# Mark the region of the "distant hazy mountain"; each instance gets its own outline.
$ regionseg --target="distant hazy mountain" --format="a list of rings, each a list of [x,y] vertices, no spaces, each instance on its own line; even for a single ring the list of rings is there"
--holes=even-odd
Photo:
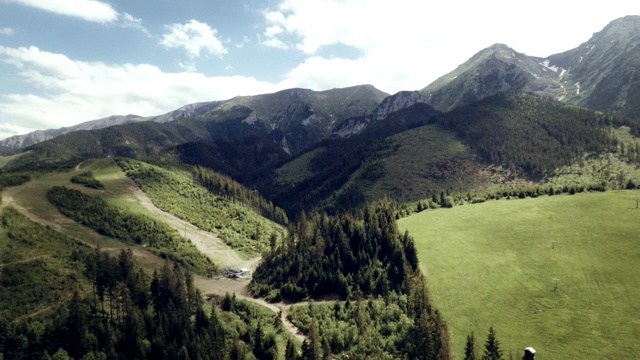
[[[502,91],[519,91],[551,96],[558,100],[600,111],[613,112],[632,117],[640,117],[640,16],[627,16],[613,21],[589,40],[575,49],[544,58],[532,57],[518,52],[505,45],[497,44],[481,51],[450,73],[443,76],[421,90],[428,103],[441,111],[448,111],[474,102]]]
[[[145,121],[167,123],[182,118],[191,118],[213,123],[209,134],[214,139],[231,139],[253,134],[269,136],[280,144],[286,152],[295,153],[316,143],[329,135],[336,125],[349,118],[361,115],[376,108],[389,94],[383,92],[370,85],[363,85],[317,92],[306,89],[290,89],[270,94],[236,97],[229,100],[205,102],[189,104],[168,113],[156,116],[142,117],[135,115],[120,116],[116,115],[60,129],[40,130],[24,135],[17,135],[0,141],[0,154],[7,154],[53,138],[79,130],[97,130],[116,125]],[[254,129],[246,133],[247,127]],[[237,118],[245,113],[241,120]]]
[[[123,116],[115,115],[100,119],[86,122],[73,126],[56,129],[42,130],[38,130],[27,134],[12,136],[0,141],[0,154],[7,154],[43,141],[51,139],[61,135],[80,130],[93,130],[105,128],[111,126],[135,122],[143,121],[147,119],[136,115],[127,115]]]
[[[266,142],[274,144],[288,155],[296,154],[328,137],[336,126],[347,119],[373,111],[388,94],[380,91],[369,85],[318,92],[304,89],[291,89],[269,94],[233,98],[229,100],[192,104],[163,115],[145,118],[138,118],[139,122],[125,124],[94,130],[71,132],[31,146],[35,155],[40,157],[66,159],[74,157],[119,156],[138,158],[154,155],[173,147],[189,143],[213,143],[219,141],[235,142],[250,137],[250,143],[266,145],[277,159],[282,157],[275,148],[268,147]],[[194,149],[218,152],[232,145],[192,146],[181,148],[181,156],[193,162],[199,157],[216,157],[211,154],[193,153]],[[229,155],[233,152],[223,151]]]

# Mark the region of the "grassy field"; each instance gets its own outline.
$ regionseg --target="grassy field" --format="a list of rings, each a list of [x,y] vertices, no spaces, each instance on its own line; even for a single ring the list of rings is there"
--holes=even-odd
[[[505,354],[521,358],[523,347],[532,346],[538,351],[536,359],[634,359],[640,351],[640,301],[640,209],[636,209],[636,202],[640,195],[638,191],[613,192],[555,196],[520,200],[502,200],[419,213],[398,222],[402,230],[407,229],[415,238],[420,260],[434,301],[449,323],[454,354],[458,358],[462,358],[466,335],[475,332],[478,351],[482,349],[489,327],[494,326]]]
[[[302,155],[278,168],[276,172],[277,176],[276,181],[283,184],[293,184],[301,182],[311,177],[313,174],[309,169],[309,164],[314,157],[326,150],[323,148],[317,148]]]
[[[21,153],[13,155],[7,156],[0,156],[0,169],[4,167],[6,165],[11,161],[23,155],[29,153],[27,152],[25,153]]]

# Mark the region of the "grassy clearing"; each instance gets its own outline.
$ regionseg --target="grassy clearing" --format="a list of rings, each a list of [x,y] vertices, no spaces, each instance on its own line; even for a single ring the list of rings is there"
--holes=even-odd
[[[448,321],[452,335],[452,349],[458,358],[462,357],[466,334],[473,331],[483,345],[489,327],[494,325],[506,355],[511,351],[518,357],[525,346],[533,346],[538,351],[537,359],[612,359],[633,358],[640,350],[640,319],[636,316],[640,311],[640,247],[638,243],[640,230],[640,209],[636,209],[636,200],[640,195],[638,191],[613,192],[541,197],[535,199],[490,201],[485,203],[424,212],[399,220],[401,230],[407,229],[415,238],[419,256],[433,299]]]
[[[313,176],[313,174],[309,169],[310,162],[318,154],[326,150],[323,148],[317,148],[302,155],[293,160],[288,162],[281,167],[277,169],[276,173],[277,175],[276,182],[283,184],[295,184],[304,181]]]
[[[82,274],[82,266],[72,259],[71,252],[89,252],[89,248],[49,228],[33,223],[12,208],[6,208],[0,214],[0,318],[12,319],[45,310],[50,307],[52,299],[56,301],[69,296],[73,290],[82,290],[86,282]]]
[[[25,185],[18,187],[3,190],[9,193],[17,205],[24,208],[30,213],[39,218],[44,219],[63,228],[66,235],[105,247],[112,248],[126,248],[124,244],[112,238],[100,236],[90,229],[65,217],[47,200],[46,193],[51,187],[63,185],[93,194],[101,194],[107,197],[123,197],[120,188],[114,188],[111,183],[105,183],[106,190],[92,190],[80,185],[74,185],[69,181],[72,176],[88,170],[109,168],[108,164],[111,163],[113,169],[120,169],[108,158],[83,163],[90,165],[71,172],[64,172],[52,173],[33,179]],[[128,180],[122,173],[121,178]],[[129,186],[134,185],[129,181]]]
[[[129,176],[140,186],[157,207],[195,225],[199,228],[218,235],[230,246],[247,258],[259,255],[269,247],[269,238],[272,233],[280,233],[284,231],[281,226],[261,216],[253,210],[242,204],[228,200],[213,194],[203,187],[195,183],[191,173],[177,169],[167,169],[139,161],[122,159],[119,160]]]
[[[8,156],[0,156],[0,169],[4,168],[8,163],[20,157],[28,152],[24,153],[20,153]]]
[[[387,154],[381,154],[380,162],[384,167],[384,175],[370,186],[366,192],[367,198],[374,199],[389,195],[402,202],[413,201],[430,198],[434,192],[437,196],[442,191],[449,190],[453,192],[483,191],[489,189],[505,186],[520,186],[525,183],[500,167],[485,164],[464,144],[459,140],[453,132],[442,129],[436,125],[427,125],[403,132],[392,137],[391,139],[395,149]]]

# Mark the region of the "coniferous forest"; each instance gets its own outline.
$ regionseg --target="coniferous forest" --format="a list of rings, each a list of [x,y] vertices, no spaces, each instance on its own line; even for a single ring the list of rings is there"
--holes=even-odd
[[[315,298],[331,297],[351,301],[358,299],[357,305],[360,309],[360,299],[380,299],[382,308],[392,308],[407,319],[407,326],[399,328],[398,333],[390,334],[388,328],[382,329],[376,324],[378,313],[368,314],[368,321],[360,320],[359,329],[362,336],[366,328],[370,329],[370,347],[354,352],[360,354],[357,358],[366,358],[365,354],[393,358],[403,357],[423,359],[447,359],[449,354],[447,326],[431,302],[422,276],[418,269],[418,261],[413,239],[407,234],[400,234],[395,223],[394,205],[389,201],[381,201],[366,207],[361,218],[350,214],[332,216],[320,214],[308,218],[303,213],[298,223],[290,228],[290,237],[287,242],[267,255],[254,274],[251,289],[255,296],[263,296],[272,301],[298,301],[308,297]],[[322,341],[330,345],[324,347],[323,354],[330,352],[355,351],[340,342],[347,334],[338,335],[332,326],[318,328],[317,322],[323,317],[311,311],[313,327],[308,321],[304,327],[310,331],[310,339],[305,348],[313,354]],[[393,338],[383,350],[374,339],[385,335]],[[339,321],[339,310],[331,312],[338,318],[333,321]],[[358,309],[357,316],[365,316]]]
[[[69,300],[55,306],[54,316],[46,318],[27,318],[17,321],[9,321],[0,317],[0,351],[6,359],[267,359],[278,359],[277,341],[287,341],[274,314],[265,313],[255,306],[231,297],[226,307],[217,302],[205,307],[202,297],[193,284],[190,273],[175,265],[168,263],[150,276],[135,265],[131,250],[123,250],[115,257],[99,251],[75,251],[72,256],[84,269],[85,281],[91,285],[83,291],[76,288]]]

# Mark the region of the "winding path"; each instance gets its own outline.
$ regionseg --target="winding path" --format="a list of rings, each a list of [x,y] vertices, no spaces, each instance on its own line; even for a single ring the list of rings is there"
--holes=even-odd
[[[147,211],[168,224],[182,234],[186,233],[186,237],[203,253],[208,256],[220,267],[247,268],[254,272],[262,258],[244,259],[216,235],[202,230],[191,224],[175,216],[156,207],[144,192],[132,181],[127,190],[132,200],[142,205]],[[223,296],[227,293],[235,293],[237,298],[243,299],[265,307],[280,315],[285,329],[302,342],[306,339],[299,329],[286,318],[288,307],[283,304],[274,304],[268,303],[262,299],[253,298],[248,292],[249,280],[244,279],[232,280],[226,278],[215,279],[194,275],[194,283],[203,294],[212,294]],[[92,240],[80,239],[69,231],[66,225],[73,221],[63,216],[53,207],[51,217],[44,218],[35,214],[16,202],[15,198],[25,191],[30,191],[31,184],[27,183],[19,186],[7,188],[2,191],[2,201],[0,209],[10,206],[31,220],[42,225],[50,227],[93,248],[97,247]],[[154,254],[140,247],[132,247],[133,255],[146,263],[150,263],[160,267],[165,262]],[[91,239],[105,237],[86,227],[83,235]],[[101,248],[108,251],[118,251],[122,248],[110,248],[102,246]],[[75,171],[81,170],[85,162],[81,162],[75,167]],[[46,199],[42,199],[43,203],[48,203]]]
[[[189,223],[156,207],[144,192],[135,185],[130,191],[133,197],[148,211],[161,219],[180,233],[186,233],[186,237],[203,253],[208,256],[218,265],[223,267],[246,268],[254,272],[260,262],[261,256],[246,260],[239,256],[237,252],[228,246],[224,241],[214,234],[204,231]],[[307,339],[296,326],[286,318],[287,307],[282,304],[271,304],[259,298],[253,298],[248,292],[249,279],[230,279],[226,278],[214,279],[194,275],[194,283],[203,294],[214,294],[220,296],[235,293],[237,297],[265,307],[280,315],[283,326],[301,342]]]

